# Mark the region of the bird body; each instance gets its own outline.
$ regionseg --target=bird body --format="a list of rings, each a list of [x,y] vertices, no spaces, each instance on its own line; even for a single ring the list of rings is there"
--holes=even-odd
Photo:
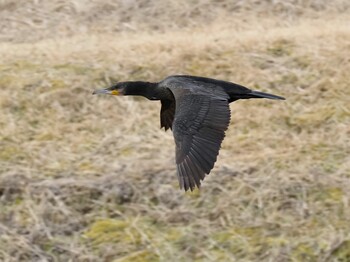
[[[196,186],[199,188],[206,174],[209,174],[215,163],[223,140],[230,121],[230,112],[229,103],[233,102],[239,99],[263,98],[283,100],[285,98],[270,94],[252,90],[237,84],[225,81],[202,77],[185,75],[170,76],[157,83],[136,81],[130,82],[120,82],[109,88],[95,91],[94,94],[101,93],[115,95],[136,95],[143,96],[151,100],[161,100],[160,124],[165,130],[172,129],[176,146],[176,158],[177,172],[180,188],[193,190]]]

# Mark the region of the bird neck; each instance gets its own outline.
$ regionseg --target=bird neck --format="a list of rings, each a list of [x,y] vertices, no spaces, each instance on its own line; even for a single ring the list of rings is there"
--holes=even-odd
[[[126,88],[124,88],[124,95],[141,96],[143,96],[151,100],[157,100],[161,99],[157,97],[157,83],[138,81],[134,81],[132,82],[128,82]]]
[[[124,87],[124,95],[129,96],[142,96],[147,98],[150,100],[158,100],[163,99],[164,93],[165,93],[163,89],[158,86],[158,83],[147,82],[139,81],[134,81],[132,82],[127,82],[127,85],[125,89]]]

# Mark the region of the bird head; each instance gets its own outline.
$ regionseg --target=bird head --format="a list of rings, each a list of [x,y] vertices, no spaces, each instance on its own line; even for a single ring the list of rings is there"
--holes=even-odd
[[[145,82],[139,81],[128,81],[126,82],[119,82],[116,84],[110,87],[105,89],[96,90],[92,93],[95,94],[104,94],[120,96],[143,96],[149,99],[154,100],[155,94],[154,95],[156,84],[156,83]]]
[[[110,87],[103,89],[101,89],[93,91],[93,94],[106,94],[110,95],[119,96],[125,95],[125,89],[127,85],[126,82],[120,82]]]

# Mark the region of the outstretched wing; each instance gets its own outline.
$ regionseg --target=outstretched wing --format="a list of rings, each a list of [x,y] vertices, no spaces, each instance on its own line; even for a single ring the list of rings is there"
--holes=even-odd
[[[200,181],[204,179],[206,174],[209,174],[215,163],[230,120],[230,110],[226,93],[220,89],[213,94],[211,86],[206,89],[197,82],[184,82],[179,81],[169,84],[166,86],[173,92],[176,102],[175,116],[172,128],[175,140],[176,148],[176,157],[177,171],[180,187],[181,188],[194,190],[195,186],[200,187]]]

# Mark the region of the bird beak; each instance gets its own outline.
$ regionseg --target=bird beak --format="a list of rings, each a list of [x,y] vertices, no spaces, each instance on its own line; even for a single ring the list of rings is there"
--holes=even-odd
[[[93,93],[93,95],[98,94],[103,94],[114,95],[118,95],[116,96],[120,95],[120,92],[117,90],[109,90],[108,88],[106,89],[102,89],[93,91],[92,95]]]

